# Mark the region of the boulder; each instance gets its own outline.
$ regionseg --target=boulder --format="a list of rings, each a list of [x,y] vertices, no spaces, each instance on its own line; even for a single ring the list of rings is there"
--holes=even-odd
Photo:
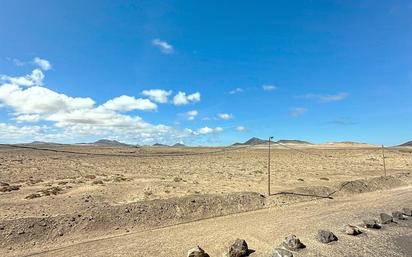
[[[347,225],[344,227],[344,231],[347,235],[351,235],[355,236],[361,234],[362,232],[358,227],[350,225]]]
[[[366,228],[379,229],[381,228],[381,225],[376,222],[378,221],[374,220],[365,220],[363,221]]]
[[[236,239],[234,243],[230,246],[229,251],[229,257],[243,257],[248,255],[249,251],[248,246],[245,240],[241,239]]]
[[[392,212],[392,215],[395,219],[400,220],[404,220],[408,219],[403,215],[403,213],[399,211],[396,211]]]
[[[187,256],[188,257],[210,257],[203,249],[198,246],[197,246],[194,248],[189,250]]]
[[[270,256],[271,257],[293,257],[293,253],[287,250],[279,248],[276,248]]]
[[[384,213],[380,213],[380,219],[382,224],[388,224],[393,222],[393,217],[391,215]]]
[[[412,209],[410,208],[403,208],[402,210],[403,214],[408,216],[412,216]]]
[[[329,242],[337,241],[338,239],[331,231],[323,230],[319,230],[318,233],[318,240],[323,243],[331,243]]]
[[[301,242],[299,238],[298,238],[294,235],[289,235],[289,236],[285,238],[284,242],[282,244],[286,249],[294,251],[304,248],[305,248],[305,245]]]

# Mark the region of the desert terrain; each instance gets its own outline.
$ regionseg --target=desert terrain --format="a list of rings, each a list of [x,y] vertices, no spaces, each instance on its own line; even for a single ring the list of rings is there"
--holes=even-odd
[[[0,146],[0,255],[5,256],[27,256],[32,254],[48,256],[183,256],[188,249],[198,244],[207,245],[215,257],[222,253],[222,243],[212,246],[211,242],[225,242],[230,239],[227,231],[233,232],[233,239],[252,233],[254,228],[245,226],[237,234],[233,226],[228,231],[223,227],[205,230],[206,236],[190,236],[191,240],[186,241],[176,237],[176,245],[172,248],[166,246],[174,232],[166,232],[162,239],[150,240],[166,247],[158,249],[159,253],[155,255],[152,248],[143,249],[147,243],[145,234],[133,235],[137,233],[161,233],[160,229],[194,222],[201,227],[202,220],[223,216],[227,219],[224,223],[235,225],[242,215],[249,215],[251,223],[259,214],[267,221],[272,217],[283,217],[272,222],[282,222],[285,210],[295,213],[302,208],[306,210],[298,221],[298,215],[289,231],[283,226],[281,234],[266,238],[270,231],[263,230],[261,238],[257,236],[251,238],[256,251],[252,256],[259,256],[270,249],[269,240],[276,241],[290,233],[300,234],[309,237],[308,231],[313,232],[313,224],[306,230],[299,230],[299,226],[306,226],[310,215],[320,218],[309,222],[321,222],[326,227],[325,215],[330,217],[336,229],[339,216],[336,212],[340,207],[348,210],[341,215],[351,222],[362,214],[371,216],[373,211],[411,206],[411,189],[412,149],[407,147],[385,149],[386,178],[381,147],[348,143],[332,143],[320,145],[312,145],[287,143],[271,145],[271,196],[267,196],[268,145],[226,147],[146,147],[79,145],[44,145]],[[93,249],[93,240],[125,235],[130,249],[116,253],[104,250],[88,252],[79,245],[88,244],[87,249]],[[406,225],[387,237],[410,236],[410,226]],[[356,256],[352,255],[324,255],[327,251],[312,252],[312,248],[306,256]],[[358,256],[379,256],[379,251],[372,251]],[[54,255],[53,249],[63,249],[70,249],[65,253]],[[223,238],[213,237],[212,233],[221,234],[225,231]],[[384,256],[404,256],[401,254],[388,254]],[[355,216],[351,217],[348,209],[352,209]],[[104,247],[99,240],[95,247]],[[377,237],[374,242],[382,242],[382,238]],[[377,197],[382,197],[382,201],[377,201]],[[236,214],[244,212],[256,214]],[[74,251],[79,255],[68,254]]]

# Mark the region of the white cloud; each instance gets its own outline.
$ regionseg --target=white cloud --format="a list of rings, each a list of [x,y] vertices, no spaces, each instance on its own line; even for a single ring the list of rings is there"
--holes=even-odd
[[[60,94],[44,87],[35,86],[24,89],[14,84],[4,84],[0,86],[0,103],[14,109],[16,113],[27,114],[37,114],[58,112],[75,110],[78,109],[89,109],[94,105],[94,101],[90,98],[69,97],[63,94]]]
[[[178,105],[186,105],[190,103],[200,102],[200,93],[198,92],[188,95],[184,92],[179,91],[174,97],[173,100],[173,104]]]
[[[290,109],[290,115],[294,116],[295,117],[301,116],[301,115],[305,114],[308,110],[305,108],[299,107],[294,108]]]
[[[223,128],[219,127],[214,128],[210,128],[206,126],[206,127],[201,128],[197,130],[197,133],[201,135],[203,135],[215,133],[222,132],[223,130]]]
[[[232,114],[224,113],[219,113],[218,116],[220,119],[227,120],[233,119],[233,115]]]
[[[198,111],[196,110],[191,110],[193,111],[188,111],[186,114],[188,120],[194,120],[197,115],[198,115]]]
[[[159,103],[166,103],[168,102],[168,98],[172,93],[173,92],[169,90],[169,91],[158,89],[151,89],[149,90],[145,90],[141,92],[141,94],[148,97],[153,101]]]
[[[302,96],[301,97],[301,98],[312,99],[317,100],[321,102],[326,102],[339,101],[343,100],[349,96],[349,94],[345,92],[341,92],[333,95],[331,95],[314,94],[312,93],[306,94]]]
[[[42,70],[46,71],[51,69],[52,67],[49,61],[44,59],[38,58],[40,57],[35,57],[33,61],[33,63],[39,66]]]
[[[126,112],[134,110],[155,110],[157,109],[157,105],[149,100],[150,99],[143,99],[139,98],[137,99],[133,97],[125,95],[124,95],[117,97],[110,100],[103,104],[103,105],[106,109],[121,112]]]
[[[148,123],[138,116],[121,113],[133,110],[156,110],[156,104],[147,99],[137,99],[131,96],[122,96],[114,98],[101,105],[96,105],[95,101],[88,97],[74,97],[59,93],[33,82],[37,78],[35,74],[38,70],[42,75],[41,70],[37,69],[30,74],[22,77],[1,76],[3,82],[0,81],[0,108],[5,108],[14,117],[10,120],[17,123],[28,122],[44,124],[44,122],[50,123],[49,127],[33,125],[27,126],[19,126],[15,124],[0,123],[0,139],[4,142],[17,142],[33,140],[58,140],[62,142],[77,142],[97,137],[104,138],[117,138],[126,142],[171,142],[198,135],[192,131],[176,129],[166,125]],[[186,97],[188,101],[192,102],[201,97],[195,94]]]
[[[18,115],[15,119],[16,121],[20,123],[21,122],[36,122],[40,120],[41,116],[37,114],[25,114],[21,115]]]
[[[174,47],[172,45],[165,41],[163,41],[159,39],[154,39],[153,41],[152,39],[152,44],[160,49],[161,52],[166,54],[170,54],[174,51]]]
[[[0,80],[4,82],[4,81],[19,86],[28,86],[26,87],[34,86],[38,86],[43,84],[44,75],[42,71],[39,69],[34,69],[31,74],[25,76],[17,77],[13,77],[5,75],[0,75]]]
[[[234,89],[230,91],[229,90],[229,94],[235,94],[240,93],[244,91],[242,88],[236,88]]]
[[[277,87],[273,85],[263,85],[262,88],[264,91],[273,91],[277,89]]]
[[[246,131],[246,128],[243,126],[237,126],[235,129],[237,130],[235,131],[242,132]]]

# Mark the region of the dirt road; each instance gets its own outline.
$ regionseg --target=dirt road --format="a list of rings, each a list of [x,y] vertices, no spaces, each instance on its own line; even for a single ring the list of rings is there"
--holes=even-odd
[[[391,225],[386,225],[380,230],[364,229],[364,234],[356,237],[345,235],[341,231],[344,224],[361,224],[363,219],[372,218],[378,218],[380,212],[390,212],[406,207],[412,207],[412,187],[405,187],[390,190],[367,193],[332,199],[325,199],[292,205],[280,208],[274,208],[210,219],[149,231],[135,232],[109,238],[102,238],[88,242],[84,242],[47,251],[19,252],[5,252],[6,256],[152,256],[160,257],[181,256],[186,256],[187,250],[197,245],[201,246],[212,256],[221,256],[225,253],[230,242],[238,238],[244,238],[248,243],[250,248],[257,251],[250,256],[265,256],[289,234],[296,234],[308,247],[293,256],[411,256],[412,219]],[[316,234],[319,229],[328,229],[334,232],[339,238],[337,242],[330,245],[325,245],[316,241]]]

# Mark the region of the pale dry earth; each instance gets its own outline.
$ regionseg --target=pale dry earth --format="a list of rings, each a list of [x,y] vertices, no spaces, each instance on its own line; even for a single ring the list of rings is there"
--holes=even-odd
[[[0,224],[14,224],[3,229],[4,241],[2,249],[6,255],[16,256],[36,250],[45,250],[127,232],[133,233],[162,226],[170,226],[199,219],[270,207],[270,212],[276,212],[302,201],[312,201],[330,195],[346,181],[366,179],[369,186],[365,189],[362,183],[350,184],[345,190],[353,189],[343,208],[349,207],[354,193],[409,186],[412,163],[412,152],[410,148],[387,149],[385,158],[388,175],[394,175],[388,179],[373,179],[384,174],[382,155],[380,147],[339,144],[335,146],[309,146],[289,145],[292,149],[277,145],[272,146],[271,156],[272,194],[286,191],[300,193],[296,195],[274,195],[269,202],[260,204],[261,196],[242,192],[255,192],[267,194],[267,146],[229,148],[188,148],[67,146],[41,145],[33,147],[49,149],[53,152],[0,146],[0,183],[16,186],[18,190],[3,190],[0,194]],[[141,246],[138,251],[146,250],[145,255],[132,255],[126,251],[136,252],[137,248],[107,254],[117,256],[181,256],[187,247],[205,242],[215,256],[222,251],[222,243],[212,247],[213,242],[228,242],[238,235],[229,230],[225,237],[194,242],[196,235],[189,235],[194,240],[175,246],[173,255],[160,254],[153,254],[150,241],[138,240],[134,243]],[[368,212],[362,207],[370,202],[370,208],[385,208],[372,199],[378,193],[366,193],[372,197],[365,202],[359,201],[359,212]],[[269,249],[269,241],[279,239],[271,237],[264,239],[262,233],[262,241],[254,246],[261,248],[259,254]],[[174,232],[167,238],[168,232],[158,240],[150,239],[161,245],[167,245],[173,241]],[[388,199],[388,206],[398,207],[402,204],[411,204],[402,198],[392,202]],[[125,218],[126,214],[137,210],[144,210],[136,214],[140,220]],[[188,214],[193,208],[193,200],[200,209],[196,215]],[[307,217],[312,207],[312,215],[322,217],[313,205],[308,210]],[[33,225],[44,224],[48,231],[36,230]],[[324,204],[325,212],[332,198],[315,203]],[[210,236],[216,227],[205,228]],[[336,194],[333,201],[347,195]],[[176,211],[169,206],[180,206],[176,217]],[[213,206],[212,210],[204,209],[206,205]],[[214,231],[221,234],[225,229],[222,223],[223,229]],[[159,213],[170,216],[161,219]],[[92,255],[85,252],[77,256]],[[297,213],[296,209],[290,209],[291,213]],[[411,190],[406,187],[406,196]],[[228,201],[232,201],[233,206],[229,207]],[[397,234],[405,235],[403,230]],[[159,216],[157,221],[154,216]]]
[[[409,243],[412,236],[412,219],[384,226],[379,230],[362,228],[363,234],[356,236],[350,236],[343,233],[342,229],[345,224],[361,225],[364,219],[377,219],[380,212],[390,213],[395,210],[399,210],[405,206],[412,206],[412,191],[410,186],[390,190],[358,194],[353,196],[330,200],[326,199],[295,204],[281,208],[272,208],[198,221],[180,225],[140,232],[118,235],[114,237],[100,238],[90,241],[62,247],[53,250],[27,251],[11,254],[10,256],[145,256],[167,257],[172,256],[185,256],[187,250],[197,245],[201,246],[212,256],[224,256],[231,242],[238,238],[244,238],[255,252],[249,256],[254,257],[267,256],[276,247],[281,244],[283,238],[290,234],[296,234],[307,247],[293,254],[294,256],[345,257],[363,256],[408,257],[412,252],[412,246],[408,244],[402,244],[403,240]],[[338,237],[338,241],[328,244],[323,244],[317,241],[316,236],[319,229],[329,229]]]

